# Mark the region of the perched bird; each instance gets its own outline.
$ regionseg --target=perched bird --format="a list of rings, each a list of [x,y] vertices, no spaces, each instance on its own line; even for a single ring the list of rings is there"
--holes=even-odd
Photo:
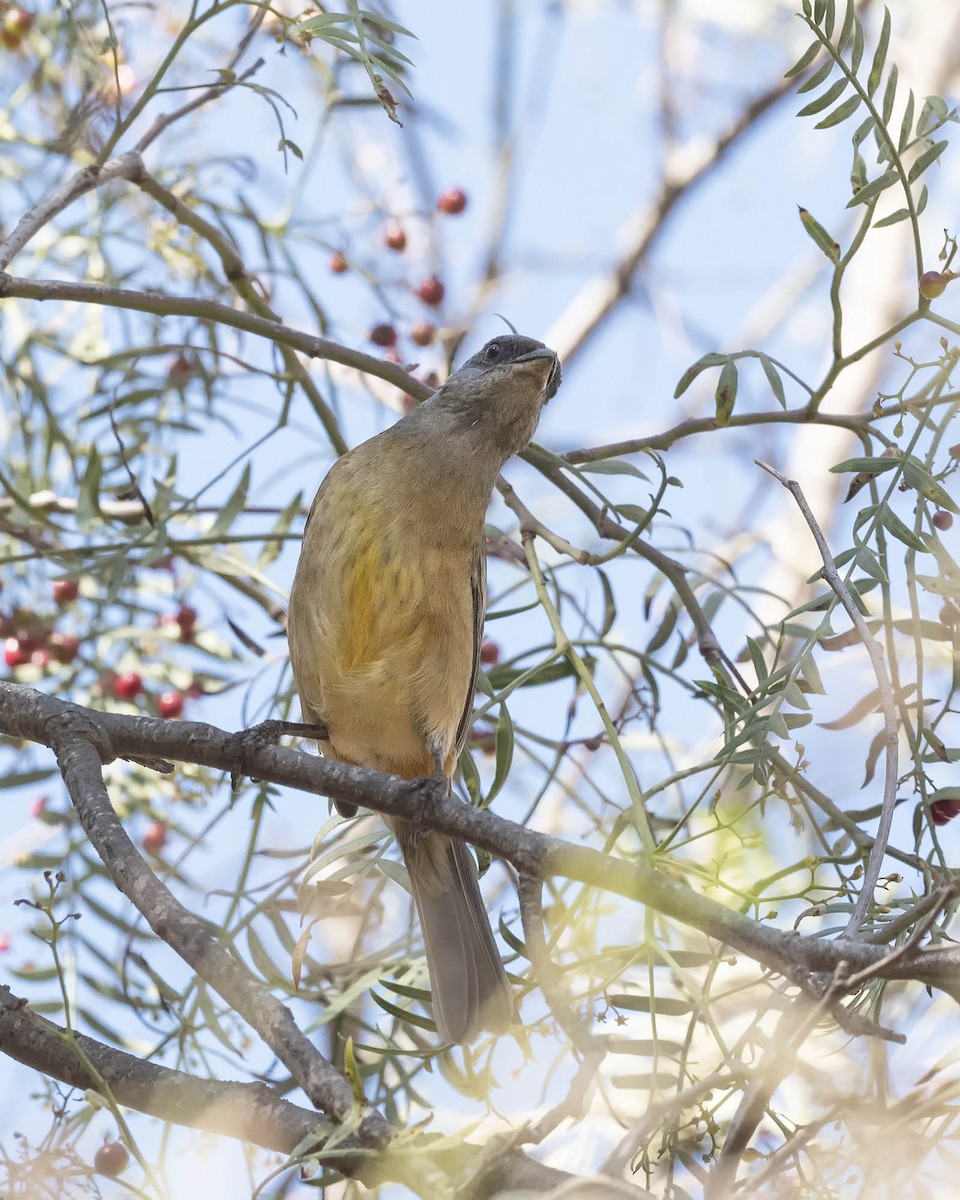
[[[543,404],[555,394],[562,376],[556,354],[534,339],[512,335],[494,338],[450,376],[440,389],[389,429],[344,454],[324,478],[308,516],[289,606],[288,635],[291,663],[306,722],[323,725],[322,754],[341,761],[410,778],[437,775],[451,779],[470,726],[486,600],[484,518],[500,467],[532,439]],[[499,1034],[510,1025],[513,1009],[511,993],[481,897],[473,854],[463,843],[400,820],[391,820],[408,872],[424,938],[437,1028],[446,1041],[467,1042],[485,1029]],[[339,806],[347,817],[356,809]]]

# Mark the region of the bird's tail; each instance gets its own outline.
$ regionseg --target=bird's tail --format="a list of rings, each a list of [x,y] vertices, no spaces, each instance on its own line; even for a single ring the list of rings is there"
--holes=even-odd
[[[406,829],[397,830],[420,920],[432,988],[434,1015],[440,1036],[453,1043],[468,1043],[483,1030],[501,1034],[509,1027],[513,1016],[512,995],[481,896],[473,856],[464,844],[434,832]]]

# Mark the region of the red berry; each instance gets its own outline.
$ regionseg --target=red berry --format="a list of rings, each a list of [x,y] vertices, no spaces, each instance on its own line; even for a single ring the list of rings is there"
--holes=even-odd
[[[16,6],[7,10],[3,17],[0,29],[0,41],[5,48],[12,49],[17,49],[32,27],[35,20],[34,14]]]
[[[181,629],[192,627],[196,624],[198,617],[197,610],[188,604],[181,604],[175,618]]]
[[[50,652],[45,648],[39,648],[32,651],[30,657],[30,662],[44,671],[49,666],[50,658]]]
[[[486,638],[481,644],[479,655],[480,662],[485,665],[492,665],[497,663],[500,658],[500,648],[497,643]]]
[[[450,215],[457,215],[463,212],[467,205],[467,195],[461,188],[452,188],[442,192],[437,201],[437,211]]]
[[[931,818],[936,826],[943,826],[960,813],[960,798],[955,799],[943,799],[935,801],[930,805]]]
[[[407,236],[405,230],[401,224],[393,222],[387,226],[384,233],[384,243],[387,248],[396,252],[403,252],[407,244]]]
[[[178,718],[182,715],[184,707],[184,695],[176,690],[162,693],[159,697],[157,703],[157,709],[159,717],[171,719]]]
[[[939,611],[939,619],[942,624],[948,626],[952,626],[960,624],[960,612],[955,605],[948,600]]]
[[[349,271],[349,265],[345,256],[340,251],[336,251],[331,255],[328,266],[331,272],[335,274],[341,274]]]
[[[48,801],[48,796],[39,796],[31,803],[30,814],[33,819],[39,819],[44,815]]]
[[[10,947],[9,937],[4,933],[0,933],[0,953],[4,953],[8,951]]]
[[[422,281],[417,288],[416,293],[425,304],[432,306],[438,306],[442,303],[445,293],[444,283],[435,275]]]
[[[185,695],[189,698],[195,700],[200,698],[205,694],[201,683],[195,681],[190,684]]]
[[[126,672],[114,677],[112,687],[116,698],[133,702],[141,692],[143,685],[142,677],[136,672]]]
[[[12,669],[20,666],[29,661],[30,654],[24,647],[19,638],[15,637],[9,637],[4,640],[4,660],[7,667]]]
[[[159,821],[154,821],[149,826],[144,836],[142,844],[145,851],[149,854],[156,856],[161,852],[168,840],[168,833],[166,825]]]
[[[129,1153],[121,1143],[115,1142],[106,1142],[97,1149],[94,1160],[94,1169],[100,1174],[110,1178],[118,1176],[126,1167],[129,1161]]]
[[[76,600],[79,594],[79,581],[73,578],[53,580],[52,587],[53,600],[59,605],[65,605]]]
[[[422,322],[415,325],[410,331],[410,339],[417,345],[423,347],[430,345],[434,340],[436,333],[436,327],[428,322]]]
[[[943,510],[938,510],[931,519],[933,526],[939,530],[944,531],[948,530],[952,527],[953,521],[953,517],[950,512]]]
[[[949,281],[948,277],[936,271],[929,271],[923,273],[920,277],[918,286],[921,296],[927,299],[937,298],[943,293]]]
[[[74,661],[79,653],[80,645],[80,638],[73,634],[54,632],[49,637],[48,644],[51,655],[58,662],[62,664],[68,664]]]
[[[384,323],[376,325],[372,328],[369,335],[371,342],[381,347],[388,348],[394,347],[397,343],[397,331],[393,325]]]
[[[181,390],[197,373],[197,366],[195,361],[181,353],[171,360],[167,369],[167,385]]]

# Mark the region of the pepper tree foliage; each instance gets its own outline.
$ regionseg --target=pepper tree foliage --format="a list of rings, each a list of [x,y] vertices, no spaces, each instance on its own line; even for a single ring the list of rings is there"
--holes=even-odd
[[[552,412],[490,513],[490,612],[475,723],[462,763],[462,794],[506,819],[606,855],[608,877],[558,855],[536,876],[515,825],[488,823],[489,843],[526,875],[494,865],[483,881],[521,1007],[511,1036],[458,1050],[438,1045],[401,867],[377,818],[339,819],[316,797],[198,764],[180,744],[108,762],[102,770],[115,815],[156,876],[263,992],[280,998],[358,1098],[354,1115],[312,1139],[230,1127],[213,1153],[232,1194],[363,1193],[360,1175],[386,1195],[486,1195],[521,1180],[518,1153],[660,1196],[743,1194],[936,1194],[956,1154],[952,1041],[960,964],[950,948],[955,897],[949,840],[960,797],[954,782],[960,570],[950,533],[954,513],[957,322],[949,318],[956,240],[931,218],[955,110],[903,85],[889,53],[896,19],[878,5],[801,0],[806,49],[781,79],[794,26],[764,41],[766,91],[749,96],[700,166],[665,173],[647,230],[593,288],[580,273],[551,332],[557,296],[508,238],[523,122],[550,105],[520,106],[510,73],[521,17],[505,4],[497,12],[495,154],[468,197],[455,188],[436,204],[445,144],[441,97],[419,97],[415,38],[387,8],[292,11],[231,2],[144,13],[82,1],[68,8],[4,9],[1,307],[3,362],[0,544],[6,672],[0,753],[13,822],[3,876],[3,1067],[33,1099],[2,1144],[5,1195],[96,1194],[115,1173],[140,1195],[180,1193],[200,1169],[199,1116],[164,1100],[168,1076],[156,1075],[156,1107],[121,1096],[107,1047],[202,1080],[259,1079],[307,1112],[303,1080],[182,950],[113,885],[127,868],[88,840],[45,743],[10,718],[34,688],[89,711],[208,721],[227,729],[297,712],[282,634],[285,592],[311,490],[334,457],[423,396],[512,297],[527,333],[548,338],[565,360],[566,444],[551,435]],[[620,309],[682,195],[692,194],[768,111],[797,112],[853,149],[846,206],[799,216],[820,268],[814,289],[828,358],[766,344],[703,354],[667,394],[604,437],[599,393],[639,386],[586,344]],[[904,229],[909,260],[895,315],[859,340],[847,332],[854,265],[893,246]],[[808,431],[843,431],[848,451],[813,467],[843,477],[844,510],[813,513],[784,472],[795,440]],[[29,1058],[26,1013],[54,1021],[82,1082],[43,1043]],[[469,271],[457,223],[465,204],[493,213]],[[752,479],[745,537],[724,522],[735,475]],[[878,363],[879,391],[845,402],[845,381],[866,362]],[[802,515],[802,535],[786,535],[761,528],[779,502]],[[396,1131],[392,1155],[360,1120],[359,1096]],[[773,582],[777,558],[808,577],[800,593]],[[511,268],[535,278],[534,300],[511,291]],[[662,94],[668,150],[682,137]],[[696,467],[717,464],[705,488]]]

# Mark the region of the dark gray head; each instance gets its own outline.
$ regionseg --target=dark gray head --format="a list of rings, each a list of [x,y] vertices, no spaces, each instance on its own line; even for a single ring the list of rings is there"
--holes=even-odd
[[[493,338],[455,372],[425,406],[455,417],[458,425],[477,432],[481,447],[484,443],[503,461],[526,446],[533,437],[542,406],[554,396],[561,383],[561,368],[556,354],[542,343],[531,338],[510,334]]]

